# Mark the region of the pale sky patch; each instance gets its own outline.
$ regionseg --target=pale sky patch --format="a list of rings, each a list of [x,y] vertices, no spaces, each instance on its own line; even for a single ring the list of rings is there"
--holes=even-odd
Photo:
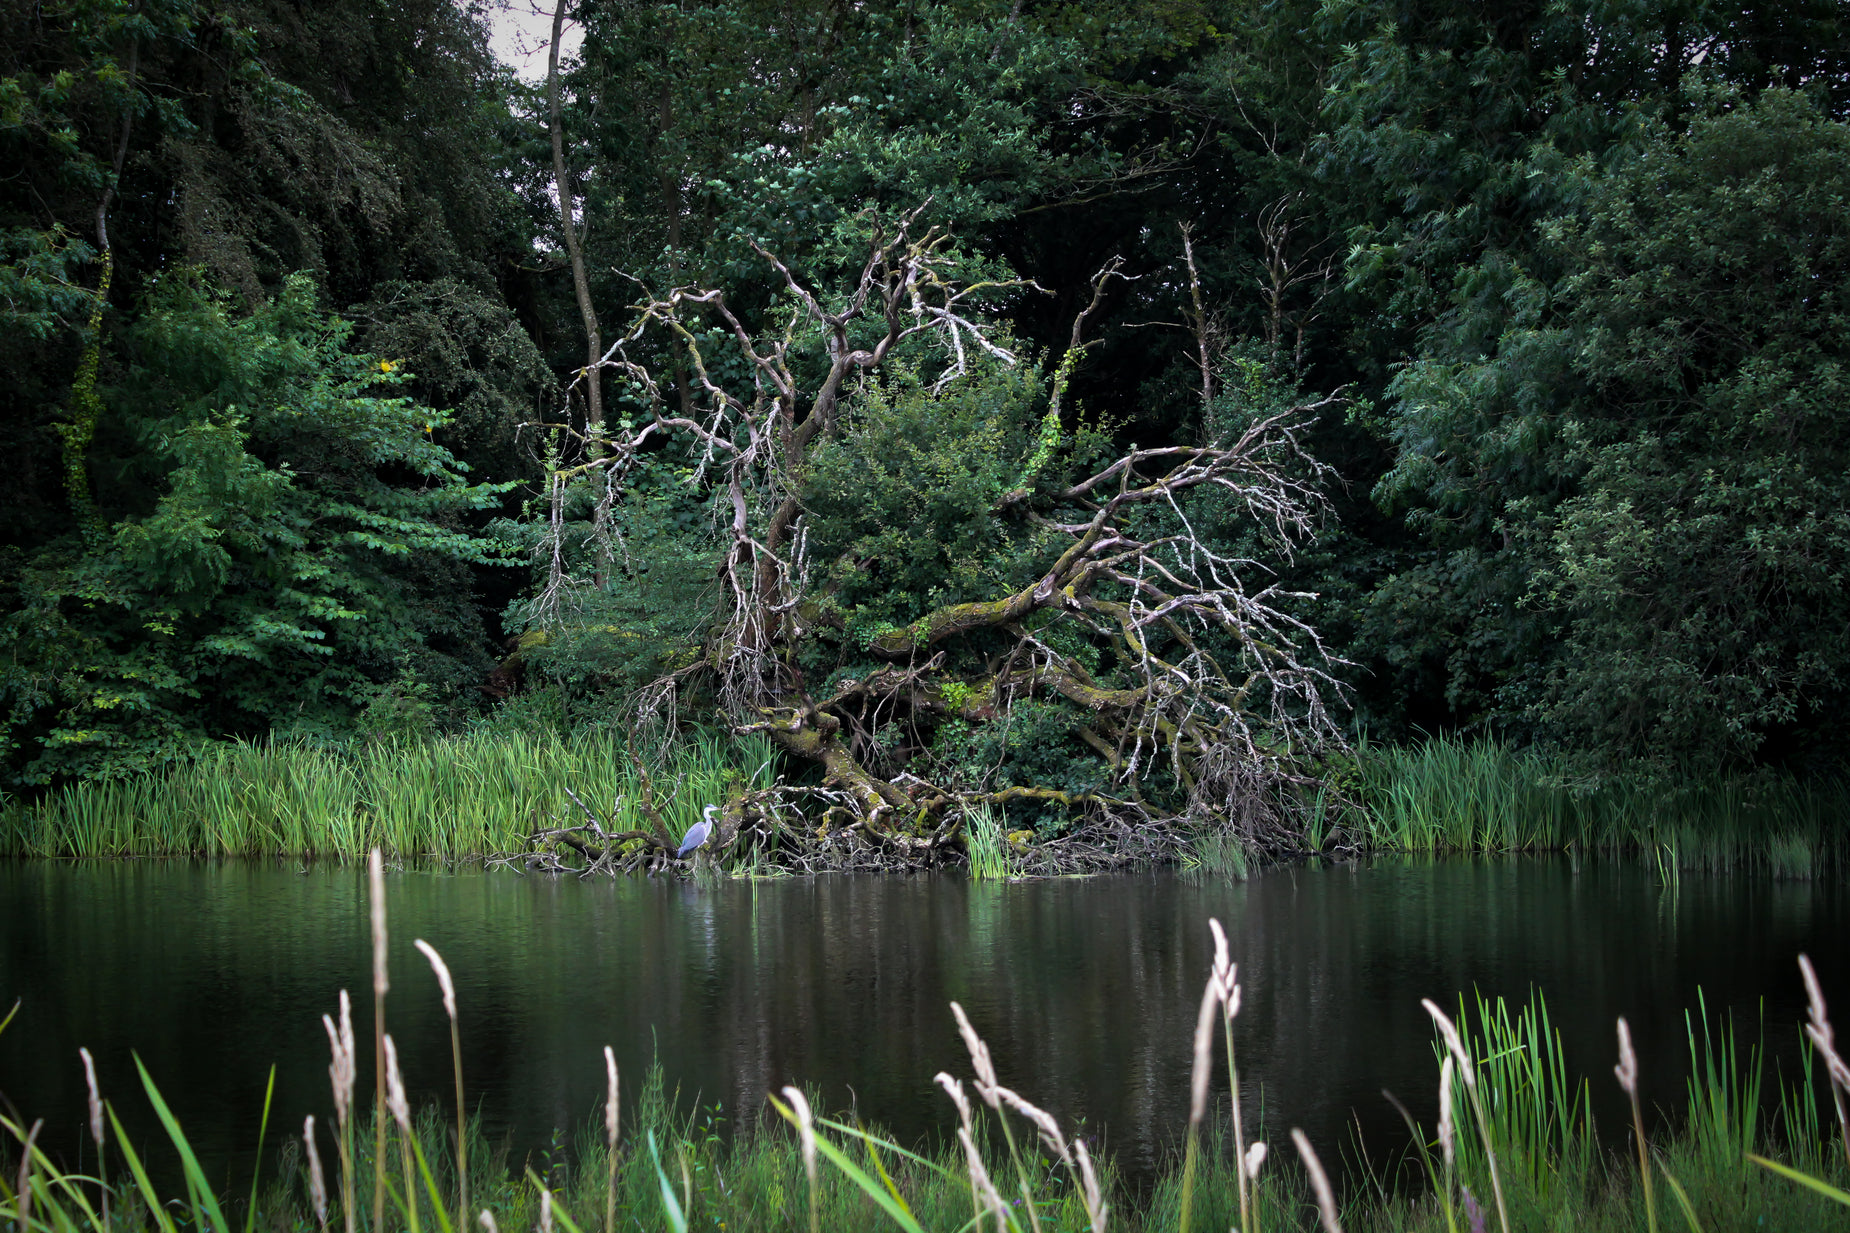
[[[522,80],[531,83],[542,82],[547,74],[553,11],[550,5],[541,5],[532,0],[506,0],[506,2],[487,6],[485,16],[491,32],[490,45],[496,57],[513,68]],[[562,59],[575,58],[582,44],[583,28],[568,18],[562,37]]]

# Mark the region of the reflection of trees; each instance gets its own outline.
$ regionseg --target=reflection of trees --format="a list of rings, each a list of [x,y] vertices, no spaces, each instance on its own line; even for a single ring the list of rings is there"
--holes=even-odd
[[[1384,1148],[1396,1124],[1378,1093],[1384,1085],[1430,1118],[1436,1071],[1420,996],[1450,1003],[1461,989],[1522,998],[1536,985],[1601,1100],[1613,1017],[1624,1012],[1636,1028],[1650,1102],[1676,1108],[1686,1059],[1681,1014],[1701,983],[1713,1007],[1768,997],[1769,1045],[1795,1057],[1799,996],[1790,957],[1841,932],[1843,907],[1814,888],[1686,878],[1673,896],[1633,869],[1522,862],[1276,872],[1240,885],[1216,885],[1155,876],[989,885],[939,878],[831,878],[699,887],[643,881],[587,883],[472,874],[391,878],[395,982],[387,1012],[414,1090],[438,1100],[447,1092],[447,1030],[434,982],[410,942],[421,935],[442,949],[458,979],[468,1086],[493,1131],[513,1133],[517,1159],[593,1115],[602,1091],[601,1047],[614,1045],[631,1093],[654,1055],[685,1098],[751,1117],[765,1093],[786,1082],[816,1082],[834,1107],[858,1097],[861,1114],[914,1138],[948,1124],[950,1111],[929,1076],[968,1068],[946,1004],[959,999],[993,1049],[1003,1080],[1066,1120],[1083,1118],[1136,1171],[1185,1121],[1188,1041],[1210,952],[1205,919],[1226,922],[1246,995],[1238,1026],[1253,1119],[1262,1094],[1269,1134],[1302,1124],[1319,1143],[1344,1143],[1351,1107]],[[84,1104],[77,1045],[96,1051],[104,1084],[130,1118],[142,1118],[128,1048],[144,1056],[215,1169],[254,1146],[265,1071],[278,1061],[277,1114],[327,1113],[326,1050],[316,1018],[345,983],[365,1019],[363,903],[353,871],[298,875],[286,867],[0,866],[0,994],[25,996],[21,1017],[0,1041],[0,1091],[75,1142]]]

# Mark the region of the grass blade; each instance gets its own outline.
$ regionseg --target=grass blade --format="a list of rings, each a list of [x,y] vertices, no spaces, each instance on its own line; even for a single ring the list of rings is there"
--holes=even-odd
[[[274,1062],[269,1073],[257,1144],[256,1162],[253,1168],[253,1177],[245,1233],[253,1233],[258,1209],[258,1187],[261,1175],[263,1146],[273,1099],[276,1070]]]
[[[896,1203],[881,1184],[856,1165],[827,1139],[819,1134],[815,1136],[816,1149],[888,1213],[899,1227],[909,1233],[924,1233],[923,1228],[902,1203]],[[768,1100],[782,1116],[796,1124],[796,1113],[774,1096]]]
[[[110,1120],[114,1129],[119,1148],[133,1175],[158,1229],[163,1233],[175,1233],[174,1225],[152,1184],[138,1155],[115,1113],[112,1105],[106,1105]]]
[[[687,1227],[686,1216],[661,1163],[657,1143],[652,1129],[646,1137],[660,1188],[665,1213],[672,1233],[686,1233]]]
[[[1809,1188],[1839,1204],[1850,1207],[1850,1194],[1808,1174],[1752,1153],[1746,1153],[1748,1159],[1778,1174]]]
[[[146,1092],[158,1117],[181,1158],[183,1168],[196,1210],[203,1217],[198,1223],[208,1224],[213,1233],[230,1233],[230,1227],[198,1161],[178,1122],[164,1100],[142,1061],[137,1053],[135,1062]]]
[[[1660,1162],[1659,1169],[1681,1208],[1692,1233],[1705,1233],[1691,1202],[1683,1186]]]

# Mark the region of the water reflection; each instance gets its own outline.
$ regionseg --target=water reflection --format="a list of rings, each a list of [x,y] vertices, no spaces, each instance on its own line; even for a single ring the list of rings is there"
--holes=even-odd
[[[1640,867],[1547,861],[1461,861],[1273,871],[1241,885],[1144,875],[1001,886],[930,877],[842,878],[698,886],[660,881],[564,882],[478,872],[408,872],[391,877],[394,982],[387,1013],[416,1092],[448,1093],[448,1035],[432,976],[410,944],[422,936],[442,950],[457,979],[469,1089],[493,1132],[511,1135],[518,1156],[591,1117],[603,1090],[601,1047],[614,1044],[629,1087],[654,1057],[687,1098],[752,1117],[766,1091],[798,1081],[914,1140],[946,1126],[948,1107],[930,1079],[939,1069],[968,1070],[946,1003],[960,1000],[990,1044],[1005,1083],[1100,1134],[1134,1172],[1155,1163],[1186,1117],[1188,1043],[1209,955],[1208,916],[1226,923],[1247,995],[1239,1024],[1243,1070],[1260,1089],[1270,1134],[1296,1124],[1335,1146],[1355,1127],[1385,1146],[1400,1126],[1378,1092],[1387,1086],[1429,1118],[1436,1073],[1421,996],[1447,1003],[1471,989],[1520,999],[1538,987],[1609,1112],[1612,1018],[1627,1014],[1639,1039],[1648,1099],[1675,1109],[1688,1063],[1681,1016],[1702,986],[1711,1005],[1765,1018],[1768,1045],[1791,1066],[1803,1001],[1793,956],[1807,949],[1846,1008],[1845,899],[1833,884],[1688,877],[1668,890]],[[320,1015],[349,987],[362,1023],[370,1020],[360,873],[255,864],[0,864],[0,998],[25,1002],[0,1044],[0,1092],[74,1152],[85,1109],[77,1046],[91,1047],[106,1085],[140,1136],[154,1130],[136,1090],[130,1049],[139,1051],[214,1169],[224,1175],[255,1144],[265,1072],[278,1063],[278,1124],[329,1113]]]

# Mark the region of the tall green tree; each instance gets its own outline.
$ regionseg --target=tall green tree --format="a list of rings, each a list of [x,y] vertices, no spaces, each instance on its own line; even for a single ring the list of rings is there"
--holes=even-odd
[[[1681,91],[1686,77],[1731,84],[1746,98],[1781,82],[1814,91],[1828,112],[1843,106],[1850,77],[1837,7],[1682,4],[1442,6],[1354,3],[1327,8],[1322,19],[1344,48],[1332,71],[1321,172],[1349,194],[1355,213],[1345,271],[1355,312],[1348,337],[1367,392],[1376,395],[1392,463],[1374,496],[1410,533],[1390,549],[1352,646],[1390,698],[1404,699],[1402,717],[1540,734],[1518,681],[1558,646],[1561,630],[1551,613],[1523,601],[1539,563],[1520,533],[1530,518],[1576,492],[1577,469],[1563,464],[1561,401],[1581,378],[1555,352],[1534,352],[1535,327],[1552,319],[1552,289],[1575,274],[1578,256],[1545,241],[1545,224],[1581,210],[1599,174],[1635,157],[1653,123],[1686,124],[1693,106]]]
[[[1543,358],[1541,370],[1519,368],[1507,379],[1548,384],[1556,372],[1572,378],[1553,385],[1561,424],[1558,465],[1574,477],[1573,492],[1557,505],[1514,509],[1511,523],[1540,562],[1525,602],[1562,626],[1561,646],[1516,683],[1508,699],[1549,734],[1612,765],[1633,758],[1741,763],[1760,757],[1830,767],[1844,753],[1840,714],[1850,674],[1850,427],[1842,413],[1850,387],[1850,128],[1801,95],[1775,90],[1748,104],[1724,92],[1683,133],[1657,128],[1637,158],[1595,182],[1585,212],[1549,228],[1550,241],[1572,272],[1556,289],[1555,322],[1520,352]]]
[[[0,152],[18,172],[0,182],[1,420],[16,457],[0,481],[0,586],[17,598],[12,770],[29,776],[120,771],[205,737],[303,726],[332,733],[407,661],[427,670],[449,698],[468,697],[490,666],[477,592],[506,574],[464,541],[507,485],[471,487],[469,501],[404,506],[406,553],[394,578],[352,567],[326,587],[373,598],[327,601],[377,633],[343,640],[303,618],[321,583],[265,581],[226,544],[284,543],[283,523],[303,521],[296,552],[327,558],[315,537],[363,507],[382,517],[394,491],[453,490],[465,463],[494,478],[520,474],[528,464],[516,438],[551,379],[510,302],[535,275],[525,208],[503,174],[512,163],[508,79],[489,54],[482,14],[442,2],[307,5],[280,0],[87,0],[0,8]],[[281,666],[242,679],[200,647],[255,660],[278,656],[293,629],[317,646],[342,648],[339,664],[314,680]],[[311,504],[356,481],[349,464],[376,467],[378,492],[317,519],[280,511],[290,490]],[[311,478],[291,480],[278,406],[306,425],[326,411]],[[366,353],[389,365],[370,373],[419,405],[415,439],[360,408],[397,406],[359,381]],[[339,325],[319,304],[347,310]]]
[[[409,379],[393,362],[349,350],[350,326],[320,310],[311,281],[297,276],[256,313],[244,314],[194,276],[174,275],[157,282],[131,336],[139,361],[102,394],[111,409],[93,470],[101,495],[98,524],[74,529],[29,551],[9,550],[0,633],[8,779],[29,785],[68,775],[109,776],[156,767],[218,737],[298,734],[329,739],[350,733],[353,717],[402,666],[458,690],[486,673],[481,633],[462,568],[494,559],[465,523],[467,513],[493,502],[501,486],[469,484],[452,455],[432,439],[447,417],[396,393]]]

